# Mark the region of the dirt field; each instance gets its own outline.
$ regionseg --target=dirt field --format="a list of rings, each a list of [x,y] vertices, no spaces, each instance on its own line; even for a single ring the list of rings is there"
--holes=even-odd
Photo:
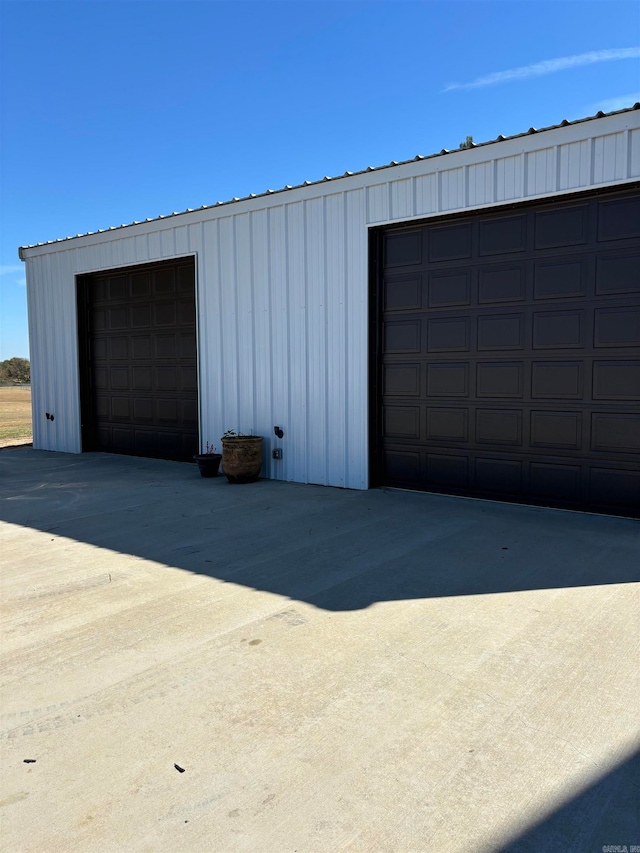
[[[32,443],[31,389],[17,387],[0,387],[0,448],[15,445]]]

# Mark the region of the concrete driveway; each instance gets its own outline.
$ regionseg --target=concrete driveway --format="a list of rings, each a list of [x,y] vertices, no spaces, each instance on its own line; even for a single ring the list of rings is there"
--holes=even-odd
[[[640,524],[631,520],[395,491],[358,492],[264,481],[242,487],[200,478],[194,465],[93,454],[78,456],[17,449],[0,452],[3,639],[0,828],[6,851],[202,851],[276,853],[324,851],[599,852],[604,846],[640,844],[638,813],[638,577],[640,573]]]

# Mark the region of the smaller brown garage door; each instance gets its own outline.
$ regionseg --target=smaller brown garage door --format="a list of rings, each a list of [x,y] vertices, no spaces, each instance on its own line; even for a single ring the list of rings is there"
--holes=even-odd
[[[387,485],[626,514],[640,515],[640,191],[623,187],[619,191],[494,211],[381,231],[377,236],[377,316],[374,326],[378,391],[374,416],[374,478]]]
[[[83,449],[177,460],[190,460],[198,450],[198,412],[194,260],[185,260],[113,270],[84,277],[78,281],[79,324],[82,390]]]

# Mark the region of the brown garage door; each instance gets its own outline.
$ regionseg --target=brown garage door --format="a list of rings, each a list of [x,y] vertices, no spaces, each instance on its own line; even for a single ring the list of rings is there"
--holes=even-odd
[[[194,259],[184,259],[180,261],[115,270],[83,277],[78,281],[79,324],[82,388],[83,449],[177,460],[190,460],[198,450],[198,416]]]
[[[640,192],[635,189],[482,214],[381,231],[372,242],[372,261],[378,265],[374,330],[378,384],[372,430],[373,481],[401,487],[637,515],[640,510]]]

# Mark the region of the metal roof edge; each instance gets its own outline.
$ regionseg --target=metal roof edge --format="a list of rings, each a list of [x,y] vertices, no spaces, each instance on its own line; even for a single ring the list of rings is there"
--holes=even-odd
[[[116,231],[146,223],[158,221],[213,208],[232,205],[240,202],[262,198],[331,181],[336,181],[346,178],[406,165],[418,161],[426,160],[458,153],[462,150],[476,149],[507,141],[515,140],[529,135],[547,132],[596,120],[640,110],[640,102],[636,102],[633,106],[606,113],[599,111],[593,116],[589,116],[571,121],[564,119],[558,124],[538,129],[531,127],[526,131],[506,137],[500,134],[496,139],[472,144],[469,149],[445,149],[429,155],[417,155],[409,160],[395,161],[376,167],[370,166],[355,172],[347,171],[341,175],[324,177],[314,181],[306,181],[296,185],[288,185],[276,190],[270,189],[258,194],[251,193],[241,198],[235,197],[226,201],[218,201],[214,203],[132,222],[53,240],[18,247],[18,256],[21,261],[25,261],[24,250],[59,244],[85,237]]]

